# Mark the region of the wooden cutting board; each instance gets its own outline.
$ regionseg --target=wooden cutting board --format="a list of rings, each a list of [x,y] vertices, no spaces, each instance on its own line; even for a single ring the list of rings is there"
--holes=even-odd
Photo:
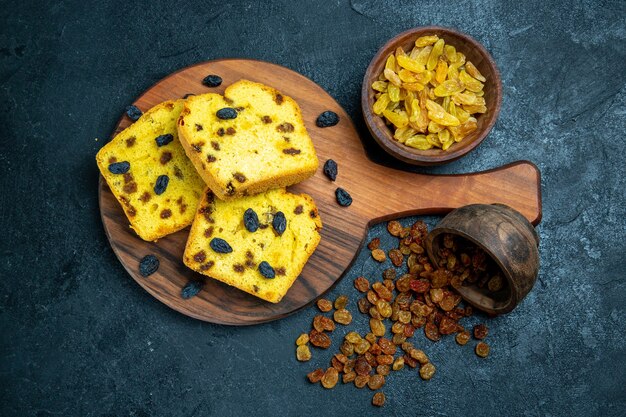
[[[144,111],[165,100],[180,98],[189,93],[223,92],[226,86],[242,78],[267,84],[296,100],[301,107],[305,123],[318,154],[320,166],[314,177],[289,189],[293,192],[303,192],[312,196],[317,204],[323,225],[321,242],[297,280],[282,301],[277,304],[266,302],[214,280],[207,278],[205,288],[195,297],[186,301],[180,297],[182,287],[191,279],[202,277],[185,267],[182,260],[188,229],[169,235],[156,243],[143,241],[129,228],[127,217],[101,177],[99,187],[99,201],[104,228],[115,254],[131,276],[152,295],[170,307],[188,316],[215,323],[234,325],[246,325],[270,321],[286,316],[309,304],[332,287],[351,264],[360,248],[369,225],[398,217],[426,214],[442,214],[461,206],[473,203],[503,203],[515,208],[536,225],[541,219],[540,175],[533,163],[522,161],[492,170],[474,174],[442,176],[416,174],[376,165],[367,158],[358,135],[349,117],[337,102],[313,81],[287,68],[261,61],[236,59],[224,59],[198,64],[173,73],[146,91],[134,104]],[[140,276],[138,266],[139,260],[147,254],[155,254],[160,260],[160,269],[148,278]],[[319,129],[315,124],[316,117],[325,110],[332,110],[340,116],[339,125]],[[331,157],[340,167],[336,182],[329,181],[322,173],[323,163]],[[340,207],[335,200],[336,187],[342,187],[352,195],[353,203],[348,207]],[[200,81],[208,74],[217,74],[223,78],[223,84],[217,88],[206,88]],[[115,130],[114,135],[128,126],[131,120],[124,116]]]

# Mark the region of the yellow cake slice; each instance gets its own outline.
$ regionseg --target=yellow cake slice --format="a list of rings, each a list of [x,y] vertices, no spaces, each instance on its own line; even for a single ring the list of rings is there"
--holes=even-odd
[[[114,195],[120,203],[130,223],[130,227],[144,240],[153,241],[184,228],[192,223],[199,200],[206,186],[188,158],[178,139],[176,124],[183,107],[184,99],[162,103],[149,110],[134,123],[116,136],[99,151],[96,158],[99,169]]]
[[[259,193],[269,189],[288,186],[302,181],[314,175],[318,165],[316,153],[303,121],[300,109],[294,100],[265,85],[245,80],[241,80],[227,87],[223,96],[216,94],[205,94],[190,97],[186,102],[178,124],[179,136],[187,154],[206,183],[219,199],[229,199]]]
[[[185,249],[184,262],[189,268],[268,301],[278,303],[288,291],[319,243],[322,224],[315,204],[311,197],[305,194],[292,194],[283,189],[275,189],[259,194],[226,201],[217,199],[209,189],[199,205]]]

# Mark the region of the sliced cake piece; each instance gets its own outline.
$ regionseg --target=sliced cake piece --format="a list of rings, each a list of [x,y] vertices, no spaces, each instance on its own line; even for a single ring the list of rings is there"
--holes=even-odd
[[[288,186],[302,181],[314,175],[318,165],[315,149],[304,125],[299,106],[294,100],[265,85],[245,80],[241,80],[227,87],[223,96],[216,94],[207,94],[190,97],[185,104],[178,126],[181,142],[197,170],[212,191],[222,200],[259,193],[269,189]]]
[[[188,238],[184,255],[184,262],[189,268],[268,301],[278,303],[287,292],[320,242],[319,228],[323,227],[314,202],[307,194],[292,194],[283,189],[275,189],[264,193],[226,201],[218,200],[209,189],[200,204]]]
[[[115,197],[117,198],[130,222],[130,227],[144,240],[153,241],[184,228],[192,223],[199,200],[206,186],[188,158],[178,139],[176,123],[183,108],[184,100],[164,102],[149,110],[134,123],[116,136],[99,151],[96,158],[99,169]]]

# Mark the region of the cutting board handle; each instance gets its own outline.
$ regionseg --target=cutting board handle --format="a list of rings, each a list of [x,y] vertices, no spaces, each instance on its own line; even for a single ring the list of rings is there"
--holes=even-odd
[[[375,177],[381,179],[373,184],[374,191],[381,198],[364,202],[368,206],[362,208],[369,213],[370,225],[395,218],[412,215],[433,214],[444,214],[456,208],[470,204],[484,204],[501,203],[513,208],[521,213],[535,226],[539,223],[542,215],[541,206],[540,172],[531,161],[518,161],[495,169],[469,174],[447,175],[429,175],[412,173],[372,164],[371,168],[377,171]]]

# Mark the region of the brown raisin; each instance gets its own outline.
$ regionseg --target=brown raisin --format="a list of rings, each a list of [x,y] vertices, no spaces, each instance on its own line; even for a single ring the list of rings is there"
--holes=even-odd
[[[326,349],[331,346],[331,341],[330,337],[326,334],[318,331],[314,329],[312,329],[309,334],[310,343],[314,346],[324,349]]]
[[[479,342],[475,347],[475,351],[476,355],[482,358],[486,358],[489,354],[490,353],[490,349],[489,345],[483,342]]]
[[[367,314],[371,306],[372,306],[370,302],[365,298],[361,298],[357,303],[358,308],[361,313],[363,314]]]
[[[296,350],[296,354],[297,360],[302,362],[311,360],[311,353],[309,348],[308,345],[299,345]]]
[[[401,266],[403,263],[403,256],[399,249],[391,249],[388,254],[389,257],[393,265],[397,267]]]
[[[380,238],[376,237],[377,238],[374,238],[369,242],[367,248],[371,251],[379,248],[380,244]]]
[[[382,407],[385,403],[386,397],[385,399],[385,394],[382,392],[378,392],[376,393],[375,393],[372,399],[372,405],[379,407]]]
[[[316,315],[313,320],[313,328],[319,332],[328,331],[334,331],[335,329],[335,323],[330,319],[326,317],[320,315]]]
[[[336,322],[343,325],[347,325],[351,323],[352,321],[352,316],[350,312],[348,310],[344,309],[340,309],[335,311],[333,316],[335,321]]]
[[[477,340],[482,340],[486,338],[488,334],[488,329],[486,325],[482,324],[479,324],[474,326],[473,330],[474,338],[479,339]]]
[[[393,236],[399,236],[402,232],[403,228],[401,224],[397,221],[389,221],[387,225],[387,229],[389,233]]]
[[[435,367],[431,362],[423,364],[420,368],[419,373],[421,378],[425,380],[429,380],[434,376],[435,372]]]
[[[357,277],[354,282],[354,285],[356,289],[360,292],[365,293],[369,290],[370,286],[369,282],[365,277],[361,276],[362,277]]]
[[[329,312],[332,308],[332,304],[329,300],[325,299],[322,298],[317,301],[317,306],[321,312]]]
[[[322,386],[327,389],[331,389],[336,385],[338,381],[339,375],[338,371],[335,368],[331,367],[327,369],[322,378],[321,381]]]
[[[371,376],[368,382],[368,387],[372,390],[376,390],[381,388],[385,383],[385,377],[379,374],[375,374]]]
[[[307,376],[308,380],[312,383],[316,383],[320,381],[324,375],[325,371],[321,368],[319,368],[307,374]]]
[[[462,346],[468,343],[470,339],[470,333],[466,331],[464,331],[457,333],[457,335],[455,337],[456,342],[460,345]]]
[[[345,295],[341,295],[337,297],[334,303],[334,307],[338,310],[343,309],[345,308],[348,302],[348,297]]]

